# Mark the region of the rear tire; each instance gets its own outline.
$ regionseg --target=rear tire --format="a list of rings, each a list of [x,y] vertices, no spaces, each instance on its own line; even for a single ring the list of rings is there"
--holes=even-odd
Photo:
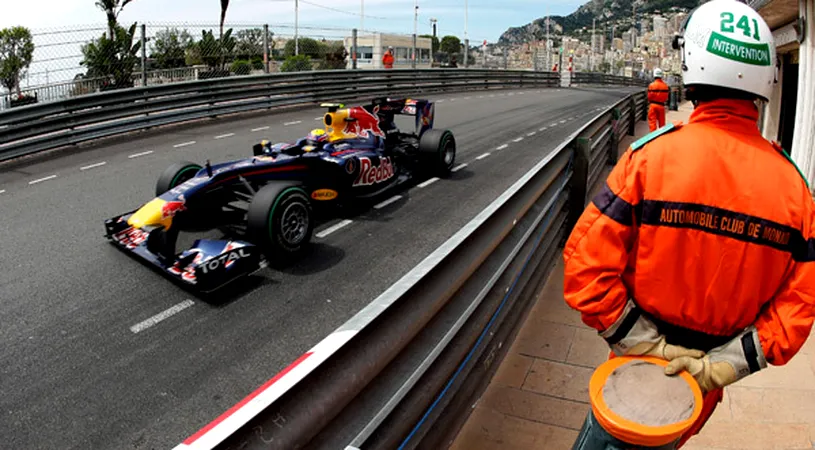
[[[160,176],[156,185],[156,196],[159,196],[181,184],[195,176],[197,172],[201,170],[203,166],[187,161],[182,161],[173,164],[166,168]]]
[[[249,205],[247,216],[248,226],[247,230],[251,241],[259,245],[270,253],[280,255],[293,256],[301,252],[309,243],[313,232],[314,222],[311,204],[307,192],[301,187],[292,183],[282,182],[273,182],[265,186],[256,193]]]
[[[427,131],[421,136],[419,144],[419,150],[420,162],[425,169],[434,175],[441,176],[445,176],[449,174],[455,164],[456,148],[455,138],[450,130],[437,130],[433,129]]]

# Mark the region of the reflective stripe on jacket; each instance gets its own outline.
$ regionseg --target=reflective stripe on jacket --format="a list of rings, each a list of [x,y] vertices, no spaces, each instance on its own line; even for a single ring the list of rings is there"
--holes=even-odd
[[[669,97],[669,86],[665,82],[660,79],[657,79],[651,83],[648,88],[648,103],[657,103],[664,104],[668,101]]]
[[[755,323],[768,363],[781,366],[791,359],[809,336],[815,313],[815,209],[809,187],[783,153],[762,137],[757,127],[758,110],[750,100],[719,100],[701,104],[692,114],[689,123],[623,155],[603,187],[583,213],[570,236],[564,250],[565,271],[564,294],[568,304],[582,313],[583,321],[598,330],[604,330],[619,318],[629,296],[647,313],[671,325],[715,336],[730,336]]]

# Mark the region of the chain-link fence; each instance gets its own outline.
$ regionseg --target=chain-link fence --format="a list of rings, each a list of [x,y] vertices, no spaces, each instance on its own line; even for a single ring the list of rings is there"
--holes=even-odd
[[[344,69],[349,66],[349,56],[351,29],[274,26],[262,24],[225,24],[222,31],[219,25],[171,23],[149,23],[109,29],[106,25],[67,29],[38,30],[31,33],[34,49],[30,64],[21,72],[16,89],[0,88],[0,109],[40,102],[54,101],[95,92],[186,81],[255,74],[312,70]]]

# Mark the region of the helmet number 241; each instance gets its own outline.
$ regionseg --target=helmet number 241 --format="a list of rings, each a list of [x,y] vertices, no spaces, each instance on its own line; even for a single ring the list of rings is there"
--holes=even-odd
[[[752,20],[753,24],[754,34],[751,35],[751,29],[748,17],[746,16],[741,16],[735,26],[743,31],[744,36],[751,37],[756,40],[760,40],[758,23],[756,19]],[[733,25],[734,19],[734,15],[729,12],[722,12],[720,16],[722,18],[721,25],[721,32],[733,33],[734,29]]]

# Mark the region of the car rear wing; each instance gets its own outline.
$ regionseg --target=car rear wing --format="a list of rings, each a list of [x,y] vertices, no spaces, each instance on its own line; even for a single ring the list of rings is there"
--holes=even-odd
[[[377,98],[373,100],[371,105],[365,107],[372,113],[380,116],[399,115],[415,116],[415,132],[419,137],[428,130],[433,128],[435,113],[435,104],[427,99],[401,99]]]

